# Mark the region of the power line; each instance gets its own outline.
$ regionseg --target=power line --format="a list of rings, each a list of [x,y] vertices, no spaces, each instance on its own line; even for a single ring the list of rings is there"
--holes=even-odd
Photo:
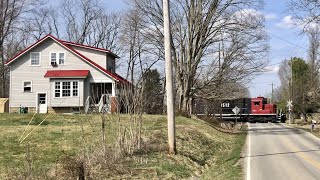
[[[272,36],[278,39],[288,43],[289,44],[294,45],[292,46],[297,46],[294,48],[298,47],[301,48],[305,50],[309,50],[308,49],[304,47],[297,44],[291,42],[283,38],[278,36],[271,33],[266,30],[261,30]],[[294,49],[293,50],[294,52]]]

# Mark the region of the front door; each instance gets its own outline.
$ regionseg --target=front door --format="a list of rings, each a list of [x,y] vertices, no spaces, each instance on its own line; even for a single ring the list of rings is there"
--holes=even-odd
[[[38,102],[38,113],[47,113],[47,94],[45,93],[38,93],[37,104]]]

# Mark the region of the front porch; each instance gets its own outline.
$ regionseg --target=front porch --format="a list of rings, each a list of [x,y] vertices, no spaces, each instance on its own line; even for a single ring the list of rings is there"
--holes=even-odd
[[[117,88],[115,83],[113,82],[90,82],[89,85],[89,92],[84,105],[84,109],[85,113],[96,112],[103,112],[116,113],[118,109],[118,105],[116,95],[116,90]]]

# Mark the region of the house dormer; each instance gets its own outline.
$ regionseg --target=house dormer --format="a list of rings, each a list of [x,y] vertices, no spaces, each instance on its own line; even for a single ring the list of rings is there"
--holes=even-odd
[[[95,47],[81,44],[65,41],[61,41],[71,47],[82,54],[90,59],[99,65],[112,73],[116,73],[115,68],[115,62],[116,58],[120,58],[118,56],[109,50]]]
[[[111,72],[113,73],[117,73],[115,71],[115,58],[111,56],[108,56],[107,54],[106,63],[106,69]]]

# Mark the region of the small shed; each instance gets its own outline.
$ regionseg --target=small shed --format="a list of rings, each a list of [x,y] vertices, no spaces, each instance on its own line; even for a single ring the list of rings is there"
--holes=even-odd
[[[0,113],[2,113],[9,112],[9,98],[0,98]]]

